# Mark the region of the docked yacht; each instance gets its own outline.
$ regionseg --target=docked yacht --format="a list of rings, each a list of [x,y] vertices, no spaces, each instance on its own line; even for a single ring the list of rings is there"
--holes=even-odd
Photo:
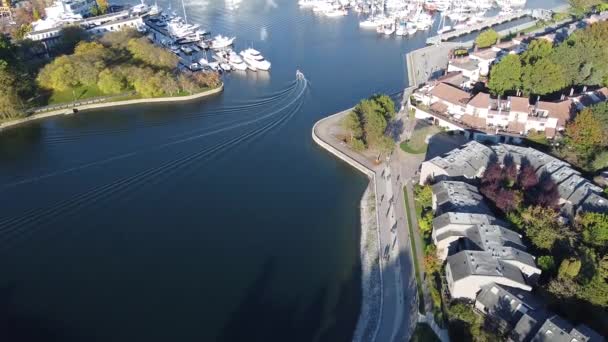
[[[325,11],[323,12],[325,16],[330,17],[334,17],[345,16],[349,13],[344,9],[330,9],[332,10]]]
[[[228,62],[235,70],[244,71],[248,69],[247,65],[244,61],[238,54],[233,51],[231,51],[228,57]]]
[[[211,42],[211,43],[210,47],[215,50],[218,50],[227,48],[233,45],[235,38],[236,37],[232,37],[230,38],[220,35],[216,35],[218,36],[215,36]]]
[[[401,22],[400,22],[397,27],[395,31],[395,34],[398,36],[403,36],[407,35],[407,26],[405,23]]]
[[[268,71],[271,67],[271,63],[263,58],[260,52],[252,48],[248,48],[248,49],[241,51],[240,54],[243,58],[245,62],[250,67],[255,70],[259,69],[260,70]]]

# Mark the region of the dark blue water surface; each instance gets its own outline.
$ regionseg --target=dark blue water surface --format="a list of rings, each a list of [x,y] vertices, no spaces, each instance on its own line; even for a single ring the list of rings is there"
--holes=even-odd
[[[237,35],[237,50],[252,45],[273,62],[272,72],[225,76],[225,90],[220,96],[185,104],[158,104],[100,110],[49,119],[1,132],[0,138],[0,341],[350,341],[360,308],[359,201],[367,182],[364,177],[313,144],[310,133],[314,121],[348,107],[375,92],[395,93],[405,86],[404,52],[423,46],[426,32],[407,38],[387,37],[359,29],[357,15],[329,19],[298,8],[295,1],[263,0],[244,1],[236,12],[227,10],[224,1],[186,1],[189,20],[214,32]],[[309,82],[295,80],[296,68],[302,70]]]

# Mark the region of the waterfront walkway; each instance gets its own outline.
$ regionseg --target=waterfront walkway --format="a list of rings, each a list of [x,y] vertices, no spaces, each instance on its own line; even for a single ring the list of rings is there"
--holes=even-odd
[[[410,182],[424,156],[402,155],[397,150],[390,159],[389,157],[379,164],[352,150],[343,142],[337,139],[336,135],[340,128],[340,120],[351,110],[347,110],[321,120],[314,125],[312,138],[322,147],[368,176],[375,186],[376,214],[378,222],[378,240],[382,285],[381,305],[378,329],[374,340],[383,342],[398,341],[408,341],[419,319],[417,291],[409,235],[403,202],[403,187],[406,182]]]

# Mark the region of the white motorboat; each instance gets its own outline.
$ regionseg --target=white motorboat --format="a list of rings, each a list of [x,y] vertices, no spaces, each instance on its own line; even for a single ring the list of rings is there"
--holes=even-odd
[[[406,27],[407,33],[408,35],[412,35],[416,33],[418,29],[415,23],[409,22],[408,22]]]
[[[377,27],[379,23],[375,21],[372,19],[366,19],[368,20],[361,21],[359,24],[360,27],[364,28],[368,28],[373,29]]]
[[[222,69],[222,70],[227,71],[231,71],[232,69],[231,65],[228,63],[227,63],[224,62],[219,64]]]
[[[235,70],[244,71],[248,69],[247,65],[241,57],[233,51],[231,51],[228,58],[229,63]]]
[[[217,71],[221,69],[219,65],[219,62],[211,62],[207,64],[212,70]]]
[[[345,16],[349,13],[344,9],[333,9],[331,10],[322,12],[328,17],[334,17]]]
[[[208,66],[210,64],[208,60],[204,57],[199,59],[199,64],[202,66]]]
[[[232,37],[230,38],[220,35],[216,35],[218,36],[214,37],[211,43],[211,48],[215,50],[224,49],[229,47],[233,45],[235,38],[236,37]]]
[[[440,34],[446,33],[454,30],[453,29],[451,26],[447,25],[443,27],[439,29],[438,29],[437,33]]]
[[[248,48],[248,49],[241,51],[240,54],[243,58],[247,65],[255,68],[256,69],[267,71],[272,67],[270,62],[264,59],[260,52],[252,48]]]
[[[407,29],[406,24],[400,22],[396,29],[395,34],[398,36],[403,36],[407,35]]]
[[[394,23],[389,25],[385,25],[384,28],[384,32],[382,32],[386,35],[391,35],[396,32]]]

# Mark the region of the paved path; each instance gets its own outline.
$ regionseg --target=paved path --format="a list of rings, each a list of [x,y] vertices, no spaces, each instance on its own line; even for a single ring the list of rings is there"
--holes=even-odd
[[[372,178],[376,183],[376,204],[379,227],[379,243],[381,256],[382,288],[382,306],[379,329],[375,341],[389,342],[394,341],[408,341],[418,319],[417,291],[410,248],[408,228],[406,224],[405,211],[403,204],[403,182],[413,176],[419,165],[421,157],[406,160],[407,165],[403,165],[396,159],[389,162],[389,158],[379,165],[359,154],[350,150],[348,146],[334,137],[341,119],[348,111],[343,112],[319,121],[314,127],[314,134],[332,147],[348,157],[358,162],[371,172]]]

